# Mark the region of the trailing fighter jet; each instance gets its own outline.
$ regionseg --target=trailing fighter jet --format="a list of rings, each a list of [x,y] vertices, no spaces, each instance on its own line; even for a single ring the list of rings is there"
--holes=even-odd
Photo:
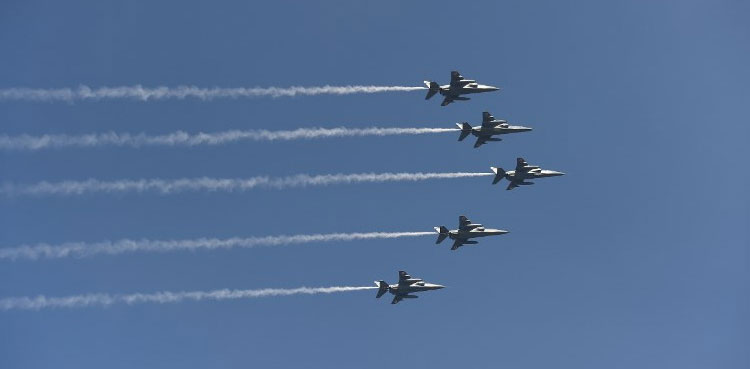
[[[565,175],[565,173],[551,170],[544,170],[537,166],[530,165],[521,157],[517,158],[517,163],[515,171],[505,171],[501,168],[497,167],[490,167],[495,174],[492,184],[497,184],[502,178],[506,178],[511,182],[505,190],[510,190],[521,185],[531,185],[535,183],[526,180],[532,179]]]
[[[406,298],[415,298],[419,297],[409,293],[441,289],[445,287],[437,284],[426,283],[422,279],[412,278],[406,271],[399,271],[399,280],[398,284],[388,285],[384,280],[376,281],[375,282],[379,289],[375,298],[379,298],[387,292],[389,292],[395,296],[390,304],[395,304]]]
[[[483,224],[473,223],[465,216],[461,215],[459,218],[459,226],[457,230],[448,230],[445,226],[435,227],[435,230],[439,233],[435,244],[438,244],[448,237],[454,241],[451,250],[455,250],[466,244],[477,244],[479,241],[471,241],[468,239],[473,238],[505,234],[510,232],[505,230],[495,229],[486,229],[481,225]]]
[[[483,120],[481,126],[473,127],[465,122],[456,124],[461,130],[461,131],[458,141],[463,141],[470,133],[478,138],[473,148],[477,148],[489,141],[501,141],[501,138],[492,138],[493,135],[499,135],[511,133],[532,131],[532,128],[521,126],[510,126],[506,120],[498,120],[488,112],[483,112]]]
[[[451,71],[451,84],[440,86],[438,83],[430,81],[424,81],[429,89],[425,99],[429,99],[439,92],[441,95],[446,96],[440,106],[445,106],[456,100],[469,100],[469,97],[461,97],[460,95],[485,92],[498,91],[500,88],[487,85],[480,85],[474,80],[465,79],[458,71]]]

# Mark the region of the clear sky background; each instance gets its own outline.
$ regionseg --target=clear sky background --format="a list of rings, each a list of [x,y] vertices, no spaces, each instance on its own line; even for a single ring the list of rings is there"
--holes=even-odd
[[[382,367],[617,368],[750,368],[750,201],[749,197],[750,7],[745,1],[450,1],[379,1],[48,2],[11,0],[0,4],[0,88],[191,84],[206,87],[374,84],[419,86],[425,78],[446,83],[451,69],[504,90],[443,107],[420,91],[367,95],[143,102],[121,101],[64,103],[0,102],[2,134],[205,131],[233,129],[288,129],[323,126],[450,127],[461,121],[479,123],[482,110],[535,129],[474,150],[454,134],[263,143],[187,148],[99,148],[0,153],[1,180],[17,183],[88,179],[214,177],[404,171],[487,171],[490,165],[512,167],[516,157],[568,174],[509,192],[482,178],[250,191],[245,193],[130,194],[0,199],[0,246],[127,238],[174,239],[365,231],[429,231],[440,223],[455,229],[458,215],[512,232],[454,252],[434,244],[434,237],[195,252],[145,253],[77,259],[1,262],[0,297],[276,287],[370,285],[375,278],[395,282],[398,269],[449,287],[394,306],[371,291],[230,301],[0,312],[0,368],[378,368]]]

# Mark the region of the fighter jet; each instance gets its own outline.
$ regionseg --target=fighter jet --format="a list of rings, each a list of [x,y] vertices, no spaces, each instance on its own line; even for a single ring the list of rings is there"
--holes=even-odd
[[[566,174],[561,172],[550,170],[544,170],[537,166],[530,165],[521,157],[517,158],[517,163],[515,171],[504,171],[503,168],[495,167],[491,167],[491,169],[495,174],[492,184],[497,184],[502,178],[507,178],[510,182],[506,190],[510,190],[521,185],[531,185],[535,183],[526,181],[530,179],[549,177],[560,176]]]
[[[457,230],[448,230],[445,226],[435,227],[435,230],[439,233],[435,244],[438,244],[448,237],[454,241],[451,250],[455,250],[466,244],[477,244],[479,241],[471,241],[468,239],[473,238],[505,234],[510,232],[505,230],[495,229],[486,229],[481,225],[483,224],[473,223],[465,216],[461,215],[459,218],[459,226]]]
[[[469,97],[461,97],[460,95],[485,92],[497,91],[499,88],[487,85],[480,85],[474,80],[465,79],[458,71],[451,71],[451,84],[440,86],[438,83],[430,81],[424,81],[429,89],[425,99],[429,99],[439,92],[441,95],[446,96],[440,106],[445,106],[456,100],[469,100]]]
[[[406,298],[416,298],[419,296],[411,295],[409,294],[413,292],[417,292],[441,289],[445,287],[437,284],[426,283],[422,279],[412,278],[406,271],[399,271],[399,284],[389,285],[384,280],[375,281],[375,283],[378,287],[376,298],[383,296],[387,292],[389,292],[395,296],[390,304],[395,304]]]
[[[521,126],[510,126],[506,120],[498,120],[488,112],[483,112],[483,120],[481,126],[473,127],[466,122],[460,123],[456,123],[461,131],[458,141],[463,141],[470,133],[478,138],[473,147],[477,148],[489,141],[501,141],[501,138],[494,138],[491,136],[511,133],[532,131],[532,128]]]

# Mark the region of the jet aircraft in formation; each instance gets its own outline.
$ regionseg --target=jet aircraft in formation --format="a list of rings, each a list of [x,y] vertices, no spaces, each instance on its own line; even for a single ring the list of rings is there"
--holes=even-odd
[[[417,298],[418,296],[409,294],[411,293],[434,290],[445,288],[441,285],[428,283],[419,278],[412,278],[406,271],[399,271],[399,280],[397,284],[389,285],[384,280],[375,281],[375,283],[378,287],[376,298],[383,296],[386,292],[389,292],[395,296],[390,304],[396,304],[403,299],[412,298]]]
[[[477,244],[479,241],[472,241],[471,238],[475,238],[505,234],[510,232],[505,230],[484,228],[482,224],[477,223],[473,223],[465,216],[461,215],[459,218],[459,222],[458,229],[454,230],[449,230],[444,226],[437,227],[433,228],[438,232],[437,245],[447,238],[454,240],[451,250],[455,250],[464,245],[469,244]]]
[[[521,185],[530,185],[535,184],[527,180],[538,178],[561,176],[566,173],[550,170],[544,170],[537,166],[529,165],[524,159],[519,157],[517,160],[516,170],[505,172],[501,167],[491,167],[491,169],[495,174],[492,184],[494,185],[504,178],[508,179],[510,182],[506,189],[506,190],[510,190]]]
[[[470,98],[460,96],[463,95],[477,93],[496,91],[500,89],[493,86],[479,84],[474,80],[465,79],[458,71],[452,71],[450,84],[442,86],[435,82],[429,81],[424,81],[429,89],[425,98],[426,100],[439,93],[445,97],[440,106],[445,106],[457,100],[469,100]]]
[[[483,118],[481,126],[473,127],[466,122],[461,123],[457,123],[457,125],[461,131],[458,141],[462,141],[470,134],[478,137],[473,148],[477,148],[489,141],[501,141],[501,138],[493,138],[492,136],[512,133],[532,131],[532,128],[521,126],[515,126],[509,125],[507,121],[502,119],[498,120],[489,112],[483,112]]]
[[[468,122],[456,123],[461,132],[458,141],[462,141],[471,134],[477,138],[473,148],[477,148],[488,142],[502,140],[492,136],[514,133],[532,131],[529,127],[509,125],[506,120],[497,119],[489,112],[483,112],[482,125],[473,128]],[[470,100],[460,95],[496,91],[500,88],[487,85],[480,85],[474,80],[465,79],[458,71],[451,71],[451,84],[440,86],[437,82],[425,81],[429,89],[425,99],[429,99],[439,93],[444,96],[441,106],[445,106],[457,100]],[[436,245],[448,238],[454,241],[451,250],[455,250],[467,244],[479,244],[474,238],[499,235],[510,233],[506,230],[485,228],[482,224],[471,222],[466,216],[460,215],[458,229],[450,230],[444,226],[434,227],[438,234]],[[515,170],[507,171],[499,167],[490,167],[495,174],[492,184],[496,184],[505,177],[510,182],[506,189],[510,190],[521,185],[532,185],[531,179],[558,176],[566,174],[558,171],[540,169],[540,166],[529,165],[525,159],[518,157]],[[374,282],[378,288],[376,298],[381,298],[387,291],[394,295],[391,304],[396,304],[404,299],[418,298],[410,293],[441,289],[445,287],[441,285],[428,283],[421,279],[413,278],[404,271],[399,271],[399,280],[397,284],[391,285],[382,280]]]

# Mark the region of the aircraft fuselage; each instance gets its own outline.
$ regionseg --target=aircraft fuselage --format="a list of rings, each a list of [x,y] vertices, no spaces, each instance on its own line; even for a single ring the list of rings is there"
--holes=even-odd
[[[487,92],[497,91],[500,89],[493,86],[477,84],[478,83],[470,83],[464,86],[458,86],[446,85],[440,86],[440,94],[444,96],[453,98],[455,99],[461,95],[468,94]]]
[[[389,285],[389,292],[394,295],[409,298],[414,298],[417,296],[408,296],[409,293],[441,289],[445,287],[441,285],[423,282],[417,282],[410,285],[399,286],[399,284]]]
[[[520,126],[511,126],[506,124],[505,126],[498,124],[497,126],[491,127],[486,127],[480,126],[472,128],[472,135],[477,136],[475,137],[486,136],[499,135],[511,133],[532,131],[532,129],[528,127]]]
[[[462,239],[466,239],[482,237],[500,235],[508,233],[509,232],[505,230],[495,229],[486,229],[484,228],[481,230],[461,231],[457,230],[453,230],[449,232],[449,236],[451,240]]]
[[[544,170],[539,168],[535,168],[528,171],[516,174],[516,171],[509,171],[505,173],[505,178],[512,182],[521,182],[527,179],[541,178],[548,177],[561,176],[565,174],[557,171],[549,170]]]

